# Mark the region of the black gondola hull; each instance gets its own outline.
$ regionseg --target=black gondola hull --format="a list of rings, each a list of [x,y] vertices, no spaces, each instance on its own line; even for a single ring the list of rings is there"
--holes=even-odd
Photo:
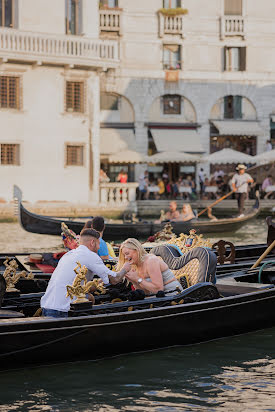
[[[275,289],[270,289],[198,303],[185,304],[154,309],[103,315],[53,320],[48,318],[39,319],[35,318],[30,319],[10,320],[4,323],[0,322],[0,368],[4,369],[21,366],[28,364],[38,364],[89,359],[95,359],[133,352],[142,351],[177,345],[187,345],[275,326]]]
[[[28,232],[52,235],[60,235],[61,231],[61,222],[64,221],[69,228],[78,235],[84,226],[84,222],[69,220],[64,220],[35,214],[29,211],[19,201],[19,217],[22,227]],[[250,220],[256,217],[260,211],[259,207],[254,209],[242,218],[236,218],[220,219],[216,221],[206,221],[178,222],[172,222],[173,230],[176,235],[183,233],[189,233],[190,229],[195,229],[200,233],[220,233],[236,231]],[[127,223],[119,224],[105,223],[104,239],[108,241],[125,239],[128,237],[132,237],[145,239],[159,231],[163,228],[165,223],[159,224],[151,222],[139,222],[135,223]]]

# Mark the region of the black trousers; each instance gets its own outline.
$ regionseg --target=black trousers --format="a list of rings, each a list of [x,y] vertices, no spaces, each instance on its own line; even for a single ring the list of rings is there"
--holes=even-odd
[[[244,210],[244,206],[245,200],[247,196],[247,194],[245,193],[236,193],[236,195],[238,203],[238,208],[239,214],[243,214]]]

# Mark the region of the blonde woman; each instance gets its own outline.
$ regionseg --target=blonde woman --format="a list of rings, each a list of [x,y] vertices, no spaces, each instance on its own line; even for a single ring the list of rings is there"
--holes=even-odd
[[[129,262],[131,266],[131,270],[127,273],[126,277],[133,285],[137,289],[142,289],[147,295],[151,294],[155,294],[159,291],[163,291],[167,294],[176,294],[178,289],[182,291],[182,287],[164,261],[158,257],[152,254],[148,254],[144,249],[139,241],[133,238],[130,238],[123,242],[120,248],[119,258],[117,266],[118,271],[122,268],[125,262]]]
[[[191,220],[195,218],[195,216],[193,212],[190,204],[188,203],[184,203],[182,209],[181,216],[179,220],[183,221],[187,221]]]

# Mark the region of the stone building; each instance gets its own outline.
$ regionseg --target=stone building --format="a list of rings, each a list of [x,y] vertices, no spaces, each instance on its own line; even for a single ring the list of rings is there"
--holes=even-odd
[[[194,171],[194,164],[173,162],[173,153],[185,152],[191,154],[209,153],[227,147],[254,155],[264,151],[266,140],[275,135],[275,4],[273,0],[195,0],[57,0],[0,0],[0,112],[1,132],[0,197],[9,200],[12,195],[12,183],[22,187],[25,200],[61,200],[97,203],[110,197],[110,184],[99,185],[99,168],[102,163],[113,182],[121,168],[127,169],[129,181],[135,181],[144,167],[143,157],[158,152],[167,153],[170,177],[174,178],[186,171]],[[165,165],[151,162],[148,169],[152,175],[160,173]],[[124,201],[130,193],[130,188],[124,196]]]

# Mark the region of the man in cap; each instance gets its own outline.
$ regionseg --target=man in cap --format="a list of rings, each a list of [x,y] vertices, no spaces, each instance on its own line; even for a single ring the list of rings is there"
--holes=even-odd
[[[235,193],[236,191],[236,194],[238,202],[238,206],[239,216],[237,217],[242,217],[244,216],[243,211],[244,213],[244,203],[247,196],[248,188],[248,183],[253,183],[254,181],[252,177],[247,173],[244,171],[247,169],[245,165],[241,164],[239,164],[236,169],[239,173],[235,173],[232,179],[232,188]]]

